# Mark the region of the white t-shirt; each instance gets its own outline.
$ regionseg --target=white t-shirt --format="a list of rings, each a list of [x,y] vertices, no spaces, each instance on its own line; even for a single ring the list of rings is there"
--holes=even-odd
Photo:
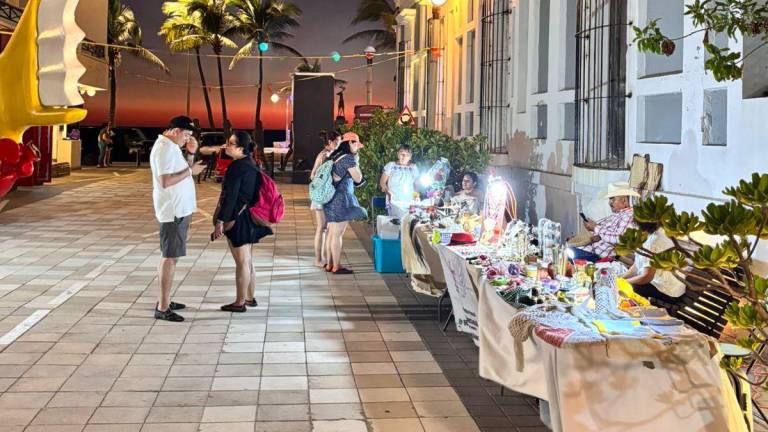
[[[672,297],[681,297],[685,292],[685,284],[674,277],[674,275],[667,271],[655,270],[654,277],[651,283],[661,292]],[[662,252],[673,247],[673,243],[664,233],[661,228],[655,232],[650,234],[642,247],[654,253]],[[638,273],[642,273],[647,268],[651,267],[650,259],[636,253],[634,264]]]
[[[173,222],[175,217],[181,218],[193,214],[196,210],[196,192],[194,180],[191,175],[175,185],[165,188],[161,187],[160,176],[179,172],[185,169],[189,169],[189,164],[185,159],[179,146],[161,134],[157,139],[151,151],[150,161],[153,183],[153,199],[156,218],[160,223]]]

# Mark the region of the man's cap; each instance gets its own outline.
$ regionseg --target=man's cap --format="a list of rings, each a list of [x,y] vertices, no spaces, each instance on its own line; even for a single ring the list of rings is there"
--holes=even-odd
[[[171,119],[169,123],[169,129],[173,129],[178,128],[183,130],[187,130],[195,132],[199,130],[192,119],[186,116],[178,116]]]

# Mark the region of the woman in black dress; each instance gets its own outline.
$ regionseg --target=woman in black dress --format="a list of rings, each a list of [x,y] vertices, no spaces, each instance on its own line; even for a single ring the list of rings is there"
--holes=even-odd
[[[226,235],[229,247],[236,264],[236,302],[222,306],[221,310],[231,312],[246,312],[246,306],[256,307],[257,303],[254,297],[255,277],[252,261],[252,245],[264,237],[272,234],[272,230],[267,227],[255,224],[251,218],[249,209],[258,201],[262,182],[261,174],[252,157],[254,147],[249,135],[242,131],[235,131],[229,139],[225,149],[227,155],[234,159],[227,169],[223,182],[222,190],[214,217],[214,231],[211,236],[213,241]]]

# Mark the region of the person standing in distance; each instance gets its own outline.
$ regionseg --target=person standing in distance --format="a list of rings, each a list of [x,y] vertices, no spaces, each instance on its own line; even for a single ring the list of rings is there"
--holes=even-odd
[[[197,150],[197,142],[192,137],[197,128],[189,117],[180,116],[171,119],[169,126],[157,139],[151,151],[150,158],[153,186],[153,199],[155,214],[160,226],[159,230],[160,246],[162,257],[158,265],[159,297],[154,313],[154,318],[179,323],[185,319],[173,311],[185,308],[183,304],[169,301],[176,264],[179,258],[186,255],[186,244],[188,230],[192,216],[196,211],[196,191],[193,177],[201,173],[204,167],[200,162],[193,164],[187,161],[180,149],[185,146],[188,152],[194,154]]]

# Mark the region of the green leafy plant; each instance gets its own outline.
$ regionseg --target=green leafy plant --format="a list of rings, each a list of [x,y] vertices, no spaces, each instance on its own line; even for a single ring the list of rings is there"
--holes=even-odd
[[[659,253],[653,253],[642,246],[645,238],[639,230],[631,229],[621,236],[616,248],[618,254],[627,255],[632,252],[650,258],[652,267],[669,272],[693,290],[699,290],[703,287],[713,287],[729,294],[736,299],[726,308],[725,317],[732,327],[745,330],[748,335],[738,340],[738,345],[751,351],[752,358],[768,366],[768,358],[757,351],[759,346],[768,340],[768,279],[755,274],[753,268],[753,257],[761,240],[765,238],[768,225],[768,174],[754,173],[749,180],[741,180],[737,186],[727,188],[722,192],[733,199],[721,204],[710,203],[699,216],[685,212],[678,213],[665,197],[656,197],[642,201],[634,207],[637,221],[659,223],[673,242],[673,248]],[[698,231],[719,236],[720,242],[714,245],[703,245],[692,236]],[[750,380],[739,369],[742,363],[742,359],[729,359],[720,363],[724,367],[732,370],[744,380]],[[765,378],[754,384],[768,387]]]
[[[705,69],[711,72],[717,81],[741,79],[744,60],[768,42],[768,4],[761,0],[696,0],[686,5],[685,15],[692,19],[695,30],[688,34],[673,38],[664,35],[658,27],[658,19],[652,19],[644,27],[632,26],[636,37],[633,41],[641,52],[650,52],[661,55],[671,56],[675,51],[675,41],[684,39],[699,33],[703,33],[703,45],[710,57],[705,61]],[[710,33],[722,33],[735,40],[740,33],[743,37],[759,37],[761,43],[754,49],[747,53],[733,52],[727,47],[721,48],[709,42]]]
[[[413,154],[413,160],[423,172],[430,167],[442,156],[449,161],[452,170],[447,184],[457,186],[465,172],[470,171],[481,173],[485,171],[490,161],[490,154],[479,149],[485,138],[481,136],[456,139],[435,130],[413,128],[409,125],[402,125],[399,121],[399,113],[392,110],[379,110],[374,114],[373,118],[363,125],[357,122],[350,129],[358,133],[365,146],[360,150],[360,167],[367,182],[356,190],[356,194],[362,205],[368,208],[373,197],[383,195],[378,184],[384,166],[389,162],[397,161],[397,150],[401,144],[410,144]]]

